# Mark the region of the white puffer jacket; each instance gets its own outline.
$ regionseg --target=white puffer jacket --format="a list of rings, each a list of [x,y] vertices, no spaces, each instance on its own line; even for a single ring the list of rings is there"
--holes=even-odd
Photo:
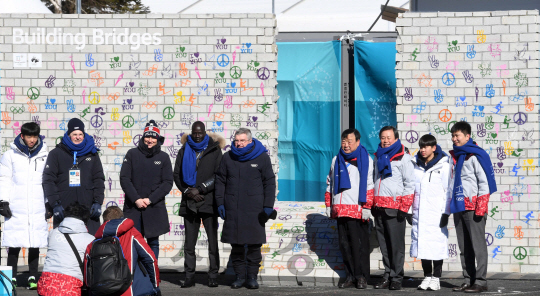
[[[12,149],[3,154],[0,164],[0,199],[8,202],[13,216],[9,219],[5,219],[2,236],[2,247],[10,247],[43,248],[47,246],[48,226],[45,217],[45,203],[42,185],[42,179],[43,171],[48,153],[46,145],[44,143],[38,154],[31,158],[20,151],[14,143],[10,144]]]
[[[410,256],[420,259],[433,260],[442,260],[448,258],[448,231],[447,227],[440,228],[440,223],[441,217],[449,207],[449,200],[447,200],[447,193],[450,181],[451,165],[447,156],[443,156],[438,162],[426,171],[424,168],[417,165],[417,156],[410,161],[414,164],[415,186],[415,191],[412,209],[412,218],[411,241]]]

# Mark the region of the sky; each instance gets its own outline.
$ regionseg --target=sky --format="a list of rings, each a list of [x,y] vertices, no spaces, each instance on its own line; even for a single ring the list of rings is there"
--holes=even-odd
[[[354,32],[361,31],[367,31],[380,12],[380,6],[385,4],[387,0],[275,0],[275,9],[278,20],[278,30],[283,32],[300,31],[343,31],[350,30]],[[145,5],[149,6],[153,13],[179,13],[182,9],[184,14],[231,13],[272,13],[272,0],[266,0],[141,0]],[[377,31],[395,31],[394,23],[380,19],[372,30]],[[407,3],[403,8],[408,8],[408,0],[390,0],[388,5],[398,7]]]

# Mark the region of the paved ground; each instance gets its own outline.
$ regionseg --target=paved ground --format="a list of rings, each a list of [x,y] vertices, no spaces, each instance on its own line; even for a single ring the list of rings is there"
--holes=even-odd
[[[271,286],[261,285],[261,288],[257,290],[249,290],[245,288],[234,290],[230,289],[231,279],[221,276],[219,282],[220,286],[216,288],[210,288],[206,286],[206,275],[202,274],[196,274],[197,286],[187,289],[181,289],[179,285],[179,279],[184,278],[184,274],[172,273],[162,273],[162,295],[178,295],[183,292],[188,292],[192,295],[246,295],[348,295],[355,293],[374,295],[410,295],[414,293],[422,293],[426,295],[458,295],[463,293],[452,293],[450,289],[462,283],[460,279],[453,279],[443,278],[441,282],[441,290],[425,292],[415,290],[422,279],[416,278],[407,278],[404,282],[404,289],[400,291],[376,290],[370,285],[367,290],[345,289],[339,289],[335,287],[280,286]],[[505,295],[538,295],[540,288],[540,280],[521,280],[495,279],[492,276],[489,285],[489,292],[484,294]],[[22,287],[17,289],[17,295],[37,295],[36,291],[29,291]],[[27,277],[26,272],[19,275],[19,283],[24,286],[23,279]],[[372,285],[381,279],[377,277],[373,277],[369,284]]]

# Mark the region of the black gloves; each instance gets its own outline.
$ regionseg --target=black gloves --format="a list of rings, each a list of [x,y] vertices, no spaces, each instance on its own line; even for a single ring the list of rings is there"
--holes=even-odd
[[[269,219],[271,219],[275,220],[277,217],[277,211],[272,208],[266,207],[265,207],[261,213],[259,213],[258,218],[259,222],[263,227]]]
[[[59,222],[63,221],[64,217],[64,209],[60,203],[58,203],[54,206],[53,210],[54,216],[55,216],[57,221]]]
[[[401,220],[406,219],[408,224],[411,225],[412,225],[412,214],[409,214],[405,212],[398,210],[397,219],[403,221]]]
[[[442,228],[448,225],[448,223],[449,215],[446,214],[442,214],[439,227]]]
[[[204,196],[199,194],[197,195],[192,197],[192,199],[196,202],[200,202],[204,200]]]
[[[94,220],[98,220],[101,215],[101,204],[97,203],[93,203],[90,212],[90,218]]]
[[[9,206],[9,202],[4,201],[0,201],[0,215],[1,215],[8,219],[12,217],[12,213]]]
[[[195,199],[193,198],[200,193],[198,189],[194,187],[191,187],[187,189],[186,192],[185,191],[187,197],[191,199]]]
[[[412,214],[406,214],[406,219],[408,224],[412,226],[413,219],[412,218]]]
[[[45,204],[45,220],[49,220],[53,215],[53,209],[47,201]]]
[[[196,202],[200,202],[204,200],[204,195],[202,195],[200,190],[199,189],[194,187],[191,187],[187,189],[185,193],[187,198],[194,200]]]

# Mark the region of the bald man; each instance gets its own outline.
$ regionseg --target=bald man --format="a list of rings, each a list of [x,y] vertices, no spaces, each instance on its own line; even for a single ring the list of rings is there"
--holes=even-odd
[[[217,210],[214,204],[214,183],[215,173],[218,169],[222,158],[222,150],[225,146],[225,139],[217,134],[206,133],[204,123],[198,121],[192,124],[192,130],[190,135],[185,134],[181,140],[182,146],[177,157],[174,172],[174,179],[177,186],[183,193],[179,211],[179,215],[184,217],[185,233],[185,246],[184,244],[186,278],[181,288],[188,288],[195,285],[194,279],[196,263],[195,246],[197,241],[201,220],[202,220],[208,239],[209,260],[208,287],[218,287],[217,278],[219,267],[219,256],[217,234],[218,227]]]

